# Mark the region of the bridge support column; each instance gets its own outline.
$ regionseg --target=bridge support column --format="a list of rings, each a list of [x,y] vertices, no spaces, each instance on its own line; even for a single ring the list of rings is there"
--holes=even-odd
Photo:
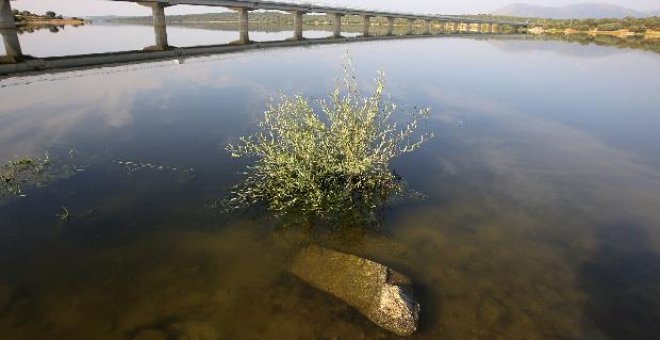
[[[363,29],[363,36],[369,36],[370,20],[371,16],[366,15],[362,17]]]
[[[9,0],[0,0],[0,28],[15,28],[16,26],[14,19],[14,15],[13,15],[11,6]]]
[[[493,26],[495,26],[491,23],[488,23],[487,26],[486,32],[489,33],[493,33]]]
[[[303,38],[303,16],[304,12],[296,11],[291,13],[294,15],[294,39],[297,40],[302,40]]]
[[[395,17],[387,17],[387,30],[386,35],[388,36],[392,36],[394,32]]]
[[[4,43],[5,53],[5,58],[0,57],[0,62],[15,63],[19,62],[23,56],[16,28],[0,28],[0,34],[2,37]]]
[[[475,32],[477,33],[481,33],[482,29],[482,24],[480,23],[476,23],[475,26]]]
[[[333,26],[333,37],[336,38],[341,38],[341,34],[342,24],[341,19],[343,15],[344,14],[335,13],[331,14]]]
[[[159,48],[164,49],[168,47],[168,42],[166,26],[166,20],[164,10],[164,6],[159,4],[153,7],[152,6],[153,16],[153,20],[156,46]]]
[[[408,19],[408,26],[407,30],[406,35],[412,35],[414,32],[414,26],[413,28],[414,23],[414,19]]]
[[[152,12],[152,17],[154,29],[155,37],[155,46],[151,47],[147,47],[146,49],[163,50],[169,46],[168,42],[166,24],[166,18],[164,9],[170,5],[154,2],[138,2],[140,5],[151,8]]]
[[[250,42],[249,35],[249,12],[248,8],[233,8],[231,9],[239,13],[239,39],[238,43],[243,44],[247,44]]]

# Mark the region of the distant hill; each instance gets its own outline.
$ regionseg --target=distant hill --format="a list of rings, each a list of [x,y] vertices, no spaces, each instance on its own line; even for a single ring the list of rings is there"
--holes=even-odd
[[[658,15],[659,10],[652,13],[647,13],[615,5],[600,3],[584,3],[564,6],[562,7],[550,7],[518,3],[514,3],[493,12],[494,15],[505,15],[523,17],[550,18],[559,19],[575,19],[598,18],[614,18],[637,17],[642,17]]]

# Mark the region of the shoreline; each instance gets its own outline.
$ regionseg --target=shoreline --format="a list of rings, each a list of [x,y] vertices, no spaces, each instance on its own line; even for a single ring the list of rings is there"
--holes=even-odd
[[[84,25],[89,22],[83,19],[71,18],[60,19],[58,18],[53,19],[43,18],[44,19],[25,20],[16,22],[17,28],[31,27],[46,26],[65,26],[69,25],[74,26],[79,26]]]
[[[643,32],[635,32],[625,29],[613,31],[584,30],[566,29],[545,29],[541,27],[536,27],[528,29],[528,33],[537,35],[544,34],[563,34],[567,35],[578,34],[589,35],[593,36],[600,35],[613,36],[621,38],[634,37],[642,37],[648,39],[655,39],[660,38],[660,31],[657,31],[649,29]]]

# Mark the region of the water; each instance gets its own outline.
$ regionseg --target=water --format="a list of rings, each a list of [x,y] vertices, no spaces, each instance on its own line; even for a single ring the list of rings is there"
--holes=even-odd
[[[510,38],[441,37],[437,38],[349,44],[361,82],[367,90],[378,67],[387,72],[388,91],[401,106],[430,106],[433,112],[425,127],[438,136],[420,150],[397,160],[391,166],[428,199],[400,203],[386,208],[378,230],[347,230],[335,233],[297,229],[255,211],[224,216],[208,206],[225,195],[248,163],[232,160],[222,147],[255,129],[266,98],[282,91],[322,97],[341,73],[340,58],[345,46],[301,47],[190,59],[180,66],[167,62],[3,80],[0,92],[0,159],[4,162],[18,156],[42,157],[47,150],[55,160],[66,160],[75,167],[38,187],[26,187],[25,196],[4,200],[0,206],[0,339],[126,339],[157,332],[170,338],[237,339],[392,338],[340,301],[314,290],[286,273],[295,250],[310,241],[386,263],[411,277],[423,308],[418,339],[532,339],[536,338],[651,339],[660,331],[660,146],[660,57],[654,52],[556,41]],[[21,36],[26,54],[53,55],[137,48],[151,43],[149,28],[90,26],[47,35],[48,45],[38,34]],[[170,29],[171,44],[223,43],[223,33],[180,28]],[[100,31],[136,32],[132,41],[124,34],[112,44],[94,44],[92,37]],[[127,161],[156,165],[133,171],[118,163]],[[68,224],[58,218],[64,206],[70,213]]]

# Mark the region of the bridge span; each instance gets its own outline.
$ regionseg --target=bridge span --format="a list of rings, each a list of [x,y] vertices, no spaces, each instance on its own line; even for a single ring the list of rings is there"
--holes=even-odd
[[[428,34],[431,32],[433,23],[442,23],[445,30],[474,30],[478,32],[486,33],[499,32],[505,25],[512,31],[528,25],[525,23],[482,19],[456,16],[402,13],[320,5],[270,1],[220,0],[108,0],[113,1],[134,2],[151,8],[157,37],[155,46],[166,47],[166,41],[165,25],[166,19],[164,9],[169,6],[180,5],[223,7],[239,13],[238,27],[240,34],[240,42],[249,44],[249,11],[264,10],[286,12],[291,13],[294,17],[294,38],[303,39],[303,14],[327,14],[332,20],[334,37],[341,37],[342,16],[362,16],[363,30],[363,35],[368,37],[371,17],[384,17],[387,21],[388,35],[392,35],[396,20],[405,20],[407,24],[407,34],[414,34],[413,28],[416,21],[423,21],[425,28],[424,33]]]
[[[233,45],[240,44],[246,45],[253,44],[249,37],[249,12],[257,10],[277,11],[291,13],[294,17],[293,36],[291,40],[304,40],[303,33],[303,14],[325,14],[331,18],[333,29],[332,37],[342,39],[342,16],[362,16],[362,37],[370,37],[371,19],[375,17],[381,17],[386,19],[386,31],[385,36],[394,36],[395,21],[402,22],[406,30],[404,35],[413,36],[463,32],[486,33],[518,32],[521,28],[525,28],[528,24],[518,22],[491,20],[469,17],[391,12],[387,11],[361,9],[320,5],[270,1],[227,0],[107,0],[119,2],[130,2],[151,8],[155,37],[155,45],[144,49],[153,52],[172,50],[181,50],[168,44],[166,22],[165,8],[177,5],[188,5],[222,7],[238,12],[238,26],[239,38]],[[0,0],[0,32],[3,38],[6,54],[0,58],[0,64],[20,63],[27,61],[35,62],[28,57],[23,55],[17,33],[14,18],[9,0]],[[414,28],[421,24],[423,32],[417,35]]]

